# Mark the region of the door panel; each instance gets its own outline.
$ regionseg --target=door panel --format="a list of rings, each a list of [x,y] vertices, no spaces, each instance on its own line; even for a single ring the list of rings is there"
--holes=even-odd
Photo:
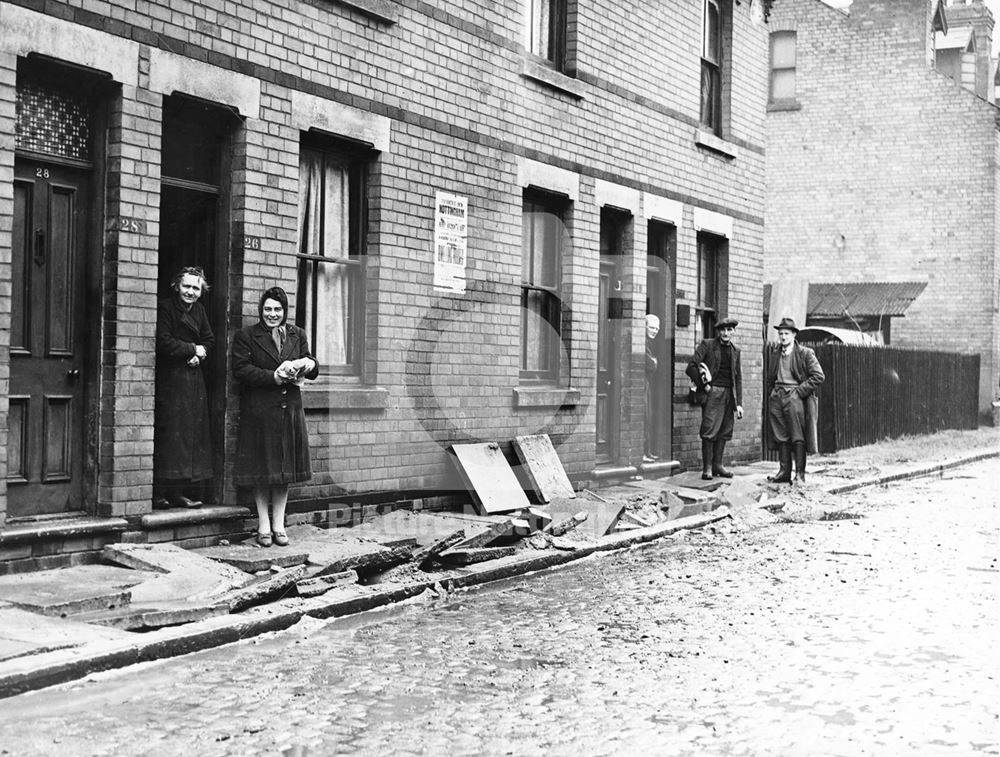
[[[18,159],[15,164],[15,199],[12,294],[11,405],[8,446],[8,516],[17,517],[59,513],[83,508],[82,490],[83,413],[86,346],[82,312],[84,307],[82,267],[85,263],[87,205],[85,195],[87,171],[52,164]]]

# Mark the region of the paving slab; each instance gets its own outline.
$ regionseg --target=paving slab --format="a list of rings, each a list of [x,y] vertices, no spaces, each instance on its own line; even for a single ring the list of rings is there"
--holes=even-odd
[[[140,607],[128,606],[113,610],[85,613],[73,616],[74,620],[96,625],[120,629],[126,631],[146,631],[203,620],[207,618],[229,613],[229,607],[223,603],[204,601],[171,601],[167,602],[152,602]]]
[[[0,608],[0,662],[28,655],[35,655],[56,650],[83,646],[90,643],[127,638],[128,632],[96,626],[70,619],[57,619],[14,607]]]
[[[660,483],[677,487],[707,491],[712,491],[732,480],[730,479],[714,478],[709,481],[702,480],[700,471],[687,471],[659,481]]]
[[[528,498],[498,443],[497,442],[462,444],[452,445],[450,449],[454,456],[456,466],[480,514],[495,514],[513,511],[529,506]]]
[[[157,571],[163,573],[172,573],[184,570],[191,570],[205,572],[217,575],[220,581],[226,581],[236,584],[246,581],[246,572],[239,569],[208,558],[192,550],[186,550],[174,544],[122,544],[105,545],[102,554],[105,560],[139,570]]]
[[[248,573],[256,573],[276,567],[288,567],[306,563],[309,558],[309,552],[302,549],[300,545],[276,546],[264,548],[257,545],[255,536],[243,543],[232,545],[221,545],[190,550],[209,559],[230,565]]]
[[[549,436],[544,434],[516,436],[514,440],[514,449],[526,475],[540,501],[546,503],[556,498],[574,498],[576,494]]]
[[[608,533],[614,528],[625,509],[625,502],[608,498],[607,502],[598,501],[587,497],[577,497],[572,499],[556,499],[540,509],[546,510],[554,522],[564,521],[575,516],[579,513],[587,513],[587,518],[577,526],[576,530],[582,533],[589,533],[597,537],[603,536]]]
[[[129,604],[133,587],[150,578],[151,573],[118,567],[99,565],[83,565],[72,567],[4,576],[0,577],[0,599],[13,606],[50,616],[62,616],[94,610],[105,610]]]
[[[297,581],[305,577],[308,568],[305,564],[294,568],[283,570],[277,574],[256,580],[243,587],[218,595],[217,599],[228,606],[229,611],[233,613],[269,598],[282,593],[291,591]]]
[[[466,565],[513,556],[515,552],[515,547],[511,546],[493,547],[459,550],[449,550],[442,553],[439,557],[443,561],[460,565]]]

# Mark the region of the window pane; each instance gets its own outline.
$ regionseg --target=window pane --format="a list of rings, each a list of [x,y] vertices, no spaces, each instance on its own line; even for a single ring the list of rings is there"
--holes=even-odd
[[[721,31],[720,14],[718,6],[713,0],[706,0],[705,7],[704,24],[703,57],[714,62],[719,62],[721,45]]]
[[[552,347],[556,342],[556,335],[552,325],[552,297],[549,293],[539,290],[525,289],[524,293],[523,322],[523,353],[522,370],[551,375],[554,357]]]
[[[772,72],[771,87],[771,96],[772,100],[794,99],[796,94],[795,89],[795,69],[788,69],[784,70],[776,70]]]
[[[710,63],[703,61],[702,66],[701,109],[701,122],[714,130],[718,130],[720,121],[719,117],[721,88],[721,84],[718,69]]]
[[[531,0],[531,27],[530,44],[531,52],[544,58],[551,59],[551,52],[549,44],[550,38],[550,26],[552,10],[551,5],[551,0]]]
[[[529,212],[524,215],[523,222],[522,281],[538,286],[556,288],[558,281],[558,259],[561,247],[562,223],[559,216],[551,212]],[[530,205],[536,208],[540,206]]]
[[[796,37],[794,33],[783,32],[773,33],[771,38],[772,42],[772,67],[777,68],[790,68],[795,66],[796,62]]]
[[[300,285],[304,286],[306,311],[314,315],[313,333],[309,334],[317,358],[321,364],[329,366],[344,366],[354,363],[353,317],[359,267],[355,265],[304,260],[300,263],[304,275],[300,277]]]

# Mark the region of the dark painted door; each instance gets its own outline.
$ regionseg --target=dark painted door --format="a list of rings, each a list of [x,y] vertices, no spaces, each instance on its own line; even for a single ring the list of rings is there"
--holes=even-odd
[[[83,428],[86,343],[83,267],[86,263],[87,205],[85,194],[87,171],[20,158],[15,164],[12,278],[11,367],[8,448],[8,517],[41,515],[83,509]]]

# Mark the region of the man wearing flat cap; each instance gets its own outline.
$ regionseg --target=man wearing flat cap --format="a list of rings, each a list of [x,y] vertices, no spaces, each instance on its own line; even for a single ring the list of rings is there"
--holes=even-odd
[[[776,326],[780,348],[769,356],[765,377],[768,421],[767,426],[768,448],[779,450],[779,471],[767,480],[775,483],[791,483],[792,459],[794,455],[797,483],[805,483],[806,454],[817,451],[817,437],[818,400],[815,391],[826,378],[813,349],[796,344],[797,327],[791,318],[785,317]]]
[[[694,356],[687,366],[686,373],[705,400],[702,406],[702,416],[699,434],[702,441],[702,479],[711,480],[715,477],[730,478],[734,475],[722,465],[726,442],[732,438],[735,418],[743,418],[742,397],[742,376],[740,351],[732,342],[738,322],[731,318],[722,318],[715,325],[716,337],[702,340],[696,348]],[[707,370],[701,368],[702,363]]]

